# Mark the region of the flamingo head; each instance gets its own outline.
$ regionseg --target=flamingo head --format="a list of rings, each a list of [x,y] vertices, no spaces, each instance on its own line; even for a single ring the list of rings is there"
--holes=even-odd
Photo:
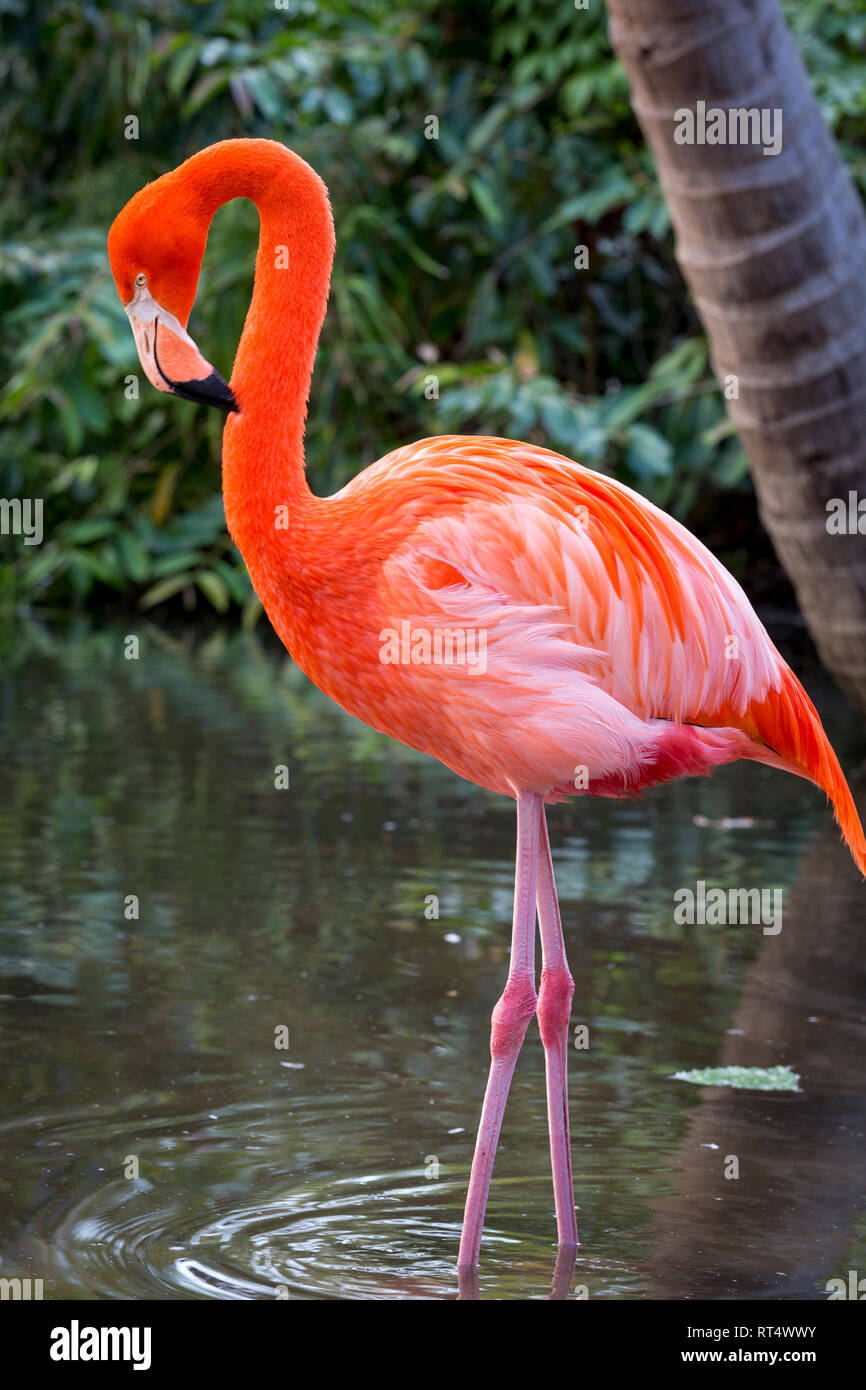
[[[108,234],[108,252],[116,287],[132,328],[142,367],[150,383],[156,388],[199,403],[213,405],[229,412],[239,409],[230,387],[205,358],[187,332],[187,323],[194,300],[207,236],[207,221],[170,174],[141,189],[119,213]]]

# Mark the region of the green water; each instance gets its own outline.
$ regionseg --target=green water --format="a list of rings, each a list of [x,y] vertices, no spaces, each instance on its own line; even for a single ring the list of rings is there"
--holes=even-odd
[[[508,969],[514,809],[341,715],[262,636],[202,638],[139,627],[140,659],[124,659],[124,630],[31,625],[4,634],[0,683],[0,1086],[0,1276],[42,1278],[46,1299],[452,1298],[462,1206],[486,1072],[488,1017]],[[827,1278],[866,1266],[866,891],[842,849],[821,795],[802,781],[751,765],[651,792],[642,802],[582,802],[549,813],[575,992],[572,1023],[588,1025],[589,1049],[571,1051],[571,1114],[581,1248],[558,1298],[824,1298]],[[532,1026],[517,1071],[494,1176],[479,1282],[481,1298],[550,1298],[555,1254],[540,1040]],[[714,885],[783,888],[784,928],[676,926],[673,893],[702,879]],[[677,1070],[723,1065],[794,1067],[801,1091],[776,1094],[697,1087],[671,1078]],[[864,758],[863,732],[839,695],[809,681],[848,770]],[[289,788],[274,788],[277,766],[288,767]]]

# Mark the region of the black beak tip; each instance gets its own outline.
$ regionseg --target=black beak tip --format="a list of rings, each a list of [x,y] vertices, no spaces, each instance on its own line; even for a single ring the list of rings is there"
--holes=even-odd
[[[212,372],[208,377],[198,380],[171,383],[171,388],[174,394],[197,403],[214,406],[229,413],[238,411],[237,402],[229,386],[216,372]]]

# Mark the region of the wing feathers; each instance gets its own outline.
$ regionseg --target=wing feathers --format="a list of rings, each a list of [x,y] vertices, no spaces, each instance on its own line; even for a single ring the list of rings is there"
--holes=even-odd
[[[687,529],[621,484],[533,446],[494,439],[437,438],[398,452],[370,470],[397,468],[405,480],[414,477],[432,505],[383,567],[383,595],[391,608],[442,613],[486,627],[495,660],[498,651],[507,682],[538,688],[540,737],[547,739],[542,684],[559,668],[580,673],[573,700],[599,701],[593,716],[597,733],[604,719],[619,723],[606,748],[619,741],[624,776],[648,753],[647,726],[661,720],[704,727],[703,747],[709,748],[713,730],[728,734],[732,757],[751,756],[801,772],[827,791],[858,866],[866,873],[866,844],[849,789],[810,700],[773,645],[737,581]],[[430,588],[431,565],[439,564],[463,581]],[[547,713],[553,726],[564,717],[559,687]]]

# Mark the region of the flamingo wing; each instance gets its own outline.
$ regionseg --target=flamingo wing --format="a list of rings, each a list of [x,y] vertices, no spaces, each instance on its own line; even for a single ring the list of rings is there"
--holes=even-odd
[[[427,505],[381,568],[380,598],[389,618],[431,630],[462,631],[485,649],[485,668],[428,665],[412,672],[416,685],[425,686],[428,717],[456,723],[464,744],[479,739],[478,759],[496,765],[490,737],[512,744],[506,757],[513,785],[535,785],[552,796],[573,792],[572,767],[589,768],[589,790],[613,795],[740,757],[754,758],[810,778],[827,792],[861,869],[866,865],[866,844],[847,785],[811,701],[772,643],[741,588],[709,551],[679,523],[620,483],[541,448],[502,439],[439,437],[396,452],[367,472],[374,483],[379,468]]]

